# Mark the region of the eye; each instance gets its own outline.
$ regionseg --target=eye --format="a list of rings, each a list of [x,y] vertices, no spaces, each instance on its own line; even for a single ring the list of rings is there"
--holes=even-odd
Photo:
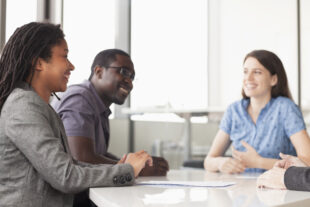
[[[255,74],[260,74],[263,73],[259,70],[255,70]]]
[[[123,75],[130,76],[131,74],[130,70],[126,68],[123,68],[122,73],[123,71]]]
[[[125,77],[130,78],[133,82],[135,75],[135,73],[131,73],[133,72],[129,69],[130,68],[122,67],[120,71],[120,74],[124,76]]]

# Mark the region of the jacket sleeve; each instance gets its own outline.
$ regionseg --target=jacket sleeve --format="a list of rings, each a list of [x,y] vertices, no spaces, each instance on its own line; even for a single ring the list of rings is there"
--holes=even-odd
[[[284,176],[284,182],[287,189],[292,190],[306,191],[310,191],[310,167],[291,167],[287,169]]]
[[[89,187],[106,186],[119,186],[130,185],[134,183],[134,172],[131,164],[107,165],[81,165],[73,161],[70,155],[66,153],[60,137],[56,137],[49,121],[59,121],[57,120],[49,120],[48,112],[49,106],[42,101],[32,97],[32,99],[24,98],[13,100],[11,106],[4,113],[6,114],[5,127],[5,133],[21,152],[25,156],[25,160],[29,162],[42,177],[47,182],[56,189],[65,193],[75,193],[83,190]]]

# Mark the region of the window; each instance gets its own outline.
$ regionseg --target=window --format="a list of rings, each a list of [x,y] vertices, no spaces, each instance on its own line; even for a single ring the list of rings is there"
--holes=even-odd
[[[69,50],[69,58],[76,68],[72,73],[69,81],[69,85],[79,83],[89,78],[91,65],[94,58],[97,53],[105,49],[114,48],[115,24],[115,2],[108,0],[93,0],[89,2],[82,0],[64,0],[64,8],[63,27]]]
[[[310,46],[309,48],[310,40],[310,15],[308,12],[310,8],[310,1],[305,0],[301,0],[303,1],[300,1],[300,5],[301,29],[301,105],[303,112],[304,118],[307,125],[308,132],[309,132],[310,120],[310,97],[309,93],[310,85],[309,79],[310,75]]]
[[[27,23],[34,21],[36,21],[37,9],[37,0],[29,0],[25,1],[15,0],[8,0],[10,1],[6,1],[6,36],[6,42],[17,28]]]
[[[241,98],[241,94],[243,75],[243,60],[246,54],[255,49],[264,49],[269,50],[277,54],[283,63],[287,74],[290,88],[295,102],[298,100],[297,79],[297,28],[296,1],[286,0],[237,0],[233,1],[229,0],[224,0],[220,1],[212,1],[216,5],[209,10],[214,12],[213,20],[216,20],[209,29],[210,44],[214,44],[209,50],[218,58],[210,58],[210,61],[216,62],[208,69],[217,74],[209,79],[214,81],[210,82],[209,92],[211,105],[211,99],[218,99],[215,101],[212,100],[214,106],[220,106],[224,107]]]
[[[134,84],[134,89],[131,94],[131,106],[134,108],[149,107],[164,107],[182,109],[199,109],[206,108],[208,100],[207,92],[207,1],[203,0],[132,0],[131,45],[131,54],[135,67],[137,80]]]

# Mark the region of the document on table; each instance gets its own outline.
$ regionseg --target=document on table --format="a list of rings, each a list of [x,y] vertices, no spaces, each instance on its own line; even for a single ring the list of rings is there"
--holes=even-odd
[[[169,186],[188,187],[206,187],[211,188],[228,187],[235,184],[235,182],[213,181],[138,181],[137,180],[136,185],[141,185],[160,186],[165,186],[165,187]]]

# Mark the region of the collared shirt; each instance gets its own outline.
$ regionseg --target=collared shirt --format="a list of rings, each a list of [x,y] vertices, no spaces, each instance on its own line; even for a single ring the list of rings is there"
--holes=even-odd
[[[104,155],[108,152],[109,137],[110,135],[109,122],[108,118],[111,113],[110,109],[106,107],[93,86],[90,81],[85,81],[81,84],[78,84],[69,86],[67,90],[62,94],[60,101],[52,102],[52,106],[62,119],[66,132],[67,136],[81,136],[89,138],[93,140],[95,144],[95,151],[97,154]]]
[[[279,154],[280,152],[292,155],[296,155],[296,151],[291,142],[290,137],[294,134],[306,128],[301,112],[297,105],[291,100],[285,97],[278,97],[276,98],[272,98],[261,111],[255,125],[247,111],[250,100],[248,99],[243,99],[230,105],[224,115],[220,124],[220,129],[230,135],[230,140],[232,141],[232,145],[239,151],[246,151],[241,142],[242,139],[256,149],[258,154],[263,157],[268,158],[280,159]],[[264,172],[264,170],[262,169],[253,168],[255,169],[246,169],[246,172]]]

